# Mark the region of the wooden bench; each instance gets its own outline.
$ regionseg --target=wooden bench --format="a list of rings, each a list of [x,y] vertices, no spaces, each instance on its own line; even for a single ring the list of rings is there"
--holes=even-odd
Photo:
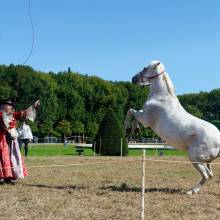
[[[83,151],[84,153],[84,148],[82,147],[77,146],[79,147],[75,147],[77,153],[79,153],[79,155],[82,155]]]

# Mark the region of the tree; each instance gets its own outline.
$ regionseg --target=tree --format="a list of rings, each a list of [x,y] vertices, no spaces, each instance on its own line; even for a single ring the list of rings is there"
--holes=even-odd
[[[65,136],[71,135],[71,123],[68,121],[64,119],[65,120],[60,121],[57,127],[57,131],[61,134]]]
[[[203,113],[196,107],[192,105],[187,105],[186,108],[187,111],[196,117],[201,118],[203,118]]]
[[[29,120],[27,120],[26,123],[27,124],[30,126],[32,133],[37,133],[38,131],[38,129],[36,123]]]
[[[96,143],[96,153],[100,153],[103,155],[107,155],[116,156],[121,154],[121,139],[122,141],[122,151],[123,155],[127,155],[128,153],[128,146],[127,141],[125,137],[125,133],[122,125],[118,119],[114,110],[110,108],[111,109],[108,109],[100,125],[100,127],[95,139]]]
[[[94,138],[95,138],[95,134],[96,135],[98,131],[98,127],[99,127],[97,123],[95,122],[88,122],[86,126],[86,133],[89,137]]]
[[[209,93],[208,98],[209,106],[208,104],[209,112],[209,119],[214,120],[219,120],[220,118],[220,89],[215,89],[213,90]]]
[[[84,133],[84,128],[85,130],[84,125],[81,121],[75,121],[74,123],[73,121],[72,129],[73,133],[80,135],[80,134]]]

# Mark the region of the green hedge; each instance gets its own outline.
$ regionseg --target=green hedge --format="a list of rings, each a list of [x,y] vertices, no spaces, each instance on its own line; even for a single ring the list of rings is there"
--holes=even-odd
[[[127,155],[128,153],[128,147],[127,140],[125,137],[125,132],[123,126],[120,122],[115,113],[113,109],[110,108],[106,113],[100,125],[98,133],[95,138],[96,145],[95,152],[99,154],[111,156],[116,156],[121,154],[121,139],[122,141],[122,152],[123,156]]]

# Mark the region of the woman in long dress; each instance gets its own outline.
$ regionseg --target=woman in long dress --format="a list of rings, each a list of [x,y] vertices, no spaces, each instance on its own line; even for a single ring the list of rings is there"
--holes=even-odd
[[[29,119],[33,121],[36,115],[36,108],[40,105],[39,100],[37,101],[31,106],[27,109],[19,112],[15,112],[13,102],[6,100],[1,103],[0,118],[0,183],[14,183],[14,180],[27,176],[27,171],[23,160],[22,159],[17,139],[18,135],[16,128],[16,120],[20,120]]]

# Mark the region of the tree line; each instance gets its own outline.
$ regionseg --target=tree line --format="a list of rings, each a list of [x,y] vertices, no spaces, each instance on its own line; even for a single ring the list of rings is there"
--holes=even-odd
[[[4,65],[0,65],[0,100],[9,98],[15,100],[16,110],[20,110],[27,107],[39,98],[41,102],[41,105],[35,122],[30,124],[34,134],[40,137],[49,136],[66,136],[78,134],[84,134],[90,137],[95,137],[101,122],[106,112],[110,108],[114,110],[119,120],[123,123],[126,112],[130,108],[141,109],[148,93],[148,88],[135,85],[129,82],[116,82],[106,81],[98,77],[94,76],[83,75],[72,71],[70,68],[66,71],[56,73],[52,72],[47,72],[37,71],[29,66],[17,65],[12,64],[8,66]],[[189,94],[179,96],[180,101],[187,110],[198,117],[215,122],[219,120],[220,114],[220,89],[216,89],[210,92],[201,92],[197,94]],[[138,135],[150,137],[155,135],[151,130],[142,128]]]

